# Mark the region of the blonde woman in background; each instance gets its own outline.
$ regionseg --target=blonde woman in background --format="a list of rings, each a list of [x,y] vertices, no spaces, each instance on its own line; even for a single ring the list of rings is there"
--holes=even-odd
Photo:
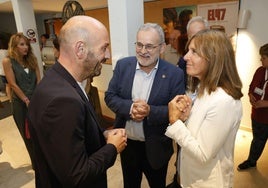
[[[27,130],[25,130],[25,120],[28,109],[28,107],[32,95],[36,86],[40,80],[40,72],[38,66],[37,60],[33,52],[28,39],[22,33],[18,33],[11,36],[9,43],[8,50],[8,55],[3,61],[3,66],[6,76],[8,82],[12,91],[11,96],[12,112],[14,120],[25,143],[27,149],[29,153],[33,167],[34,169],[34,161],[31,141],[26,135]]]

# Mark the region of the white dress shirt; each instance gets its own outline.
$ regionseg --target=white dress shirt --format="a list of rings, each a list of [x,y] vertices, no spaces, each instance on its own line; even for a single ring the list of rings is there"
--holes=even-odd
[[[148,101],[155,76],[158,66],[158,62],[156,65],[151,71],[149,74],[140,69],[139,63],[137,63],[135,76],[134,77],[132,91],[132,100],[134,101],[138,99],[142,99],[143,100]],[[125,128],[127,135],[127,137],[133,140],[145,141],[145,138],[143,128],[143,122],[138,122],[131,120],[130,120],[126,122],[126,124]]]

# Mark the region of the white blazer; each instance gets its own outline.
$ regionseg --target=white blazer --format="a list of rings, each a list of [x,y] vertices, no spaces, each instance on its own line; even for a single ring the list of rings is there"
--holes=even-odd
[[[201,188],[229,188],[233,187],[233,178],[234,174],[233,170],[234,152],[234,147],[236,135],[239,127],[242,115],[242,105],[240,100],[235,100],[222,89],[218,88],[217,90],[209,95],[206,92],[202,98],[196,98],[189,117],[185,124],[179,120],[167,128],[166,135],[176,141],[181,146],[180,159],[178,167],[180,172],[181,186],[184,188],[192,187]]]

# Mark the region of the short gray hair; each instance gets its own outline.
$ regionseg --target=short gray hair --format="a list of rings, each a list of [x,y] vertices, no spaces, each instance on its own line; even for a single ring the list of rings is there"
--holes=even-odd
[[[138,31],[138,32],[143,31],[149,30],[151,29],[155,29],[153,30],[157,31],[158,34],[160,39],[160,43],[165,43],[165,37],[164,32],[161,26],[155,23],[146,23],[141,26],[140,27]]]
[[[188,32],[191,23],[198,22],[203,23],[205,27],[205,29],[210,29],[209,24],[207,20],[201,16],[194,16],[196,17],[192,17],[189,21],[186,28]]]

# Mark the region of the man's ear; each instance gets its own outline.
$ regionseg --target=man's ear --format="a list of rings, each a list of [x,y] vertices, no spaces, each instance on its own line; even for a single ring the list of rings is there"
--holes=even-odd
[[[80,41],[78,41],[75,45],[75,53],[79,59],[84,57],[85,51],[85,46],[84,42]]]

